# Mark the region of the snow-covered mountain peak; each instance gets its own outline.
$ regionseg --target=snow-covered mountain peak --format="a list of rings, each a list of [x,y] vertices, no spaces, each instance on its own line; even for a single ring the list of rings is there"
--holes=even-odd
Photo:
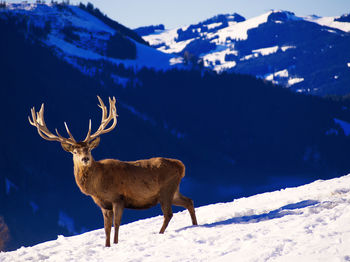
[[[350,175],[325,181],[320,180],[307,185],[239,199],[232,202],[215,204],[197,208],[196,213],[198,218],[199,226],[190,226],[190,219],[187,211],[174,214],[165,234],[159,235],[158,231],[162,223],[162,216],[142,220],[121,226],[119,243],[109,248],[104,248],[104,230],[102,229],[71,237],[59,236],[57,240],[47,242],[32,247],[22,248],[12,252],[0,253],[0,261],[4,262],[11,261],[93,261],[207,261],[304,261],[348,261],[350,257],[349,249],[350,241],[350,187]]]
[[[298,17],[292,12],[281,10],[272,10],[269,15],[268,20],[268,22],[274,22],[278,23],[279,22],[283,22],[297,20],[302,20],[302,18]]]
[[[300,92],[319,94],[323,93],[319,86],[326,82],[332,85],[336,85],[338,90],[342,88],[338,77],[334,78],[335,71],[326,76],[323,72],[321,76],[311,75],[318,80],[324,78],[319,84],[315,84],[315,79],[309,79],[310,67],[304,67],[311,61],[321,60],[319,63],[313,63],[314,71],[324,72],[325,68],[321,69],[322,65],[326,67],[327,61],[337,59],[332,64],[337,63],[337,71],[345,75],[348,70],[348,64],[350,60],[349,53],[344,51],[346,44],[349,38],[350,26],[350,19],[348,14],[341,17],[323,17],[315,16],[302,17],[286,10],[271,10],[261,15],[247,19],[242,19],[220,23],[220,19],[228,19],[229,15],[220,15],[197,24],[170,30],[163,30],[144,36],[144,39],[157,49],[166,53],[190,57],[197,57],[204,65],[218,72],[229,70],[245,74],[251,74],[257,76]],[[337,48],[342,49],[337,52],[346,53],[346,57],[340,57],[333,53]],[[336,83],[333,79],[338,79]]]

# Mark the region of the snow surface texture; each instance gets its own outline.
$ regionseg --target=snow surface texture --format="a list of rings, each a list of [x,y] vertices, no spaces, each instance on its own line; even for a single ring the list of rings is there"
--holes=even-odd
[[[199,226],[190,226],[190,217],[187,211],[175,213],[164,235],[157,234],[163,220],[161,216],[143,220],[121,226],[119,235],[120,243],[109,248],[104,247],[104,233],[103,229],[72,237],[58,236],[57,240],[44,243],[32,247],[22,248],[15,251],[0,253],[0,262],[13,261],[138,261],[273,261],[350,261],[350,175],[326,181],[319,180],[304,186],[277,191],[240,199],[227,203],[220,203],[201,207],[196,209]]]

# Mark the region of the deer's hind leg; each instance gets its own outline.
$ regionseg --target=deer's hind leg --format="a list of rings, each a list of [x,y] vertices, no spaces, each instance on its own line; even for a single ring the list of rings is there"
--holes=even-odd
[[[196,217],[195,212],[193,201],[193,200],[189,198],[184,196],[177,190],[175,194],[174,195],[173,201],[173,205],[180,206],[185,208],[189,211],[193,225],[198,225]]]
[[[173,215],[172,208],[172,206],[174,195],[178,187],[179,183],[179,181],[175,180],[177,181],[170,181],[167,185],[167,186],[162,189],[160,193],[160,197],[159,200],[164,217],[164,219],[163,224],[159,233],[163,234],[169,223]]]
[[[114,238],[114,243],[117,244],[118,242],[119,226],[120,228],[121,220],[124,208],[124,203],[120,202],[115,202],[117,203],[113,203],[113,207],[114,221],[114,227],[115,231]]]

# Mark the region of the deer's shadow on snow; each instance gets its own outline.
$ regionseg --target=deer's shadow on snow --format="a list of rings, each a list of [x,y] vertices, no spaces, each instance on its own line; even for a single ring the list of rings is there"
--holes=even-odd
[[[301,213],[295,210],[317,205],[320,201],[312,200],[305,200],[300,202],[283,206],[275,210],[265,213],[257,215],[251,215],[247,216],[235,217],[225,220],[211,223],[207,224],[200,225],[197,227],[205,227],[210,228],[218,226],[234,224],[259,223],[259,222],[283,217],[287,215],[295,215]],[[188,229],[194,226],[189,226],[176,230],[178,232]]]

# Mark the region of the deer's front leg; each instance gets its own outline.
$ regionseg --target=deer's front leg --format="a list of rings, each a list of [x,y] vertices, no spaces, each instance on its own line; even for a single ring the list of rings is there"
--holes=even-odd
[[[110,247],[110,236],[113,219],[113,212],[112,210],[108,210],[103,208],[101,208],[103,214],[104,220],[104,226],[106,238],[105,246],[108,247]]]
[[[118,243],[118,239],[119,227],[121,223],[121,220],[124,208],[124,204],[122,201],[118,201],[118,202],[113,203],[113,207],[114,221],[114,227],[115,231],[114,238],[114,243],[116,244]]]

